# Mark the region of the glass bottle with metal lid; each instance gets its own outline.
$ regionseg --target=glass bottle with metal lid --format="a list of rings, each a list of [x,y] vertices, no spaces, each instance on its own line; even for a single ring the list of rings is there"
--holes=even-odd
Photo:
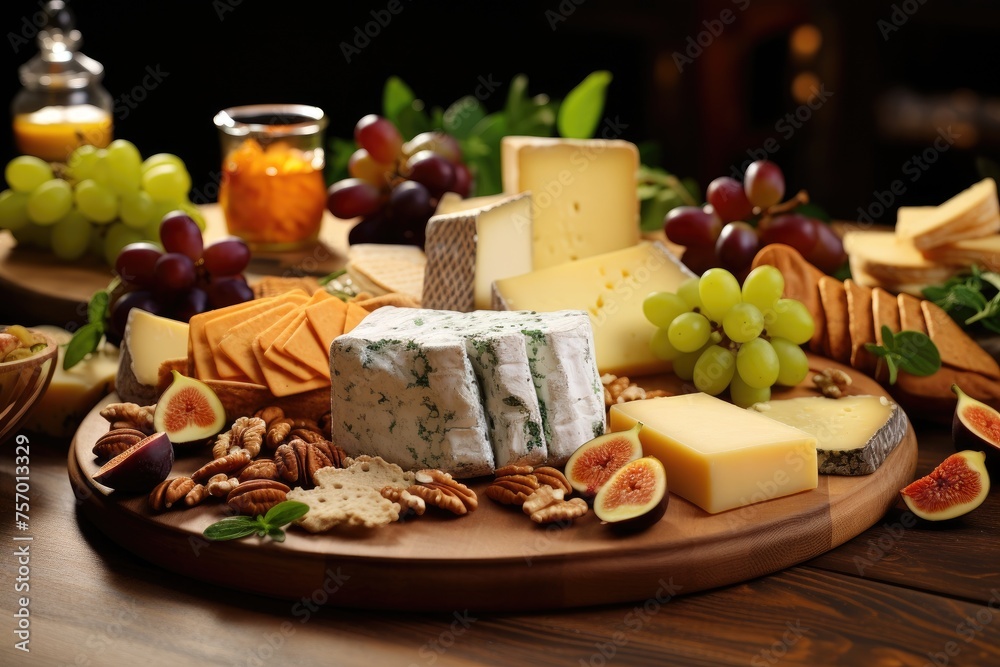
[[[75,27],[74,17],[64,0],[48,0],[44,5],[46,20],[37,37],[39,53],[19,68],[19,76],[22,86],[12,102],[13,130],[17,148],[23,154],[34,155],[49,161],[65,161],[74,149],[83,144],[106,147],[113,137],[112,98],[101,84],[104,69],[102,65],[77,50],[81,42],[80,32]]]

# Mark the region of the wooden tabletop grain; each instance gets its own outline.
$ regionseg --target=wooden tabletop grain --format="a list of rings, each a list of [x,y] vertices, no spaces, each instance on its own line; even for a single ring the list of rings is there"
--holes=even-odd
[[[5,665],[362,665],[366,666],[495,665],[971,665],[1000,664],[1000,493],[994,491],[983,506],[961,519],[940,525],[917,522],[901,505],[889,511],[873,528],[825,555],[770,576],[708,592],[670,597],[666,591],[634,603],[547,613],[484,614],[469,608],[434,614],[361,612],[337,607],[336,582],[308,598],[291,602],[259,597],[192,581],[140,560],[111,541],[81,514],[67,477],[67,444],[30,437],[30,530],[15,529],[15,471],[16,442],[6,442],[0,462],[0,502],[5,555],[0,600],[3,628],[0,662]],[[949,433],[939,427],[920,426],[918,474],[924,474],[953,450]],[[16,648],[20,597],[27,597],[30,654]],[[16,551],[28,545],[26,576]],[[256,575],[282,577],[280,570]],[[33,541],[14,541],[29,534]]]

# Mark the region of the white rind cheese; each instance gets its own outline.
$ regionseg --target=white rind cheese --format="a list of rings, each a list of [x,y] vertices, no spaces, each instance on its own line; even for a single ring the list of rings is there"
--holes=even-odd
[[[803,397],[771,401],[757,404],[749,408],[770,418],[801,430],[816,437],[818,473],[846,475],[863,475],[873,473],[904,438],[908,428],[908,420],[899,406],[884,397],[865,395],[833,399],[822,397]]]

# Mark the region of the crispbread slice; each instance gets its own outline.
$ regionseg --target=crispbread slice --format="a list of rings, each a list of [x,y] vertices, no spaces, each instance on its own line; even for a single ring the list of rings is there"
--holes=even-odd
[[[351,246],[348,256],[347,272],[352,278],[361,277],[362,283],[374,285],[383,292],[401,292],[412,296],[417,299],[421,299],[426,263],[426,257],[420,248],[410,245],[372,244],[356,244]]]
[[[850,363],[852,367],[868,374],[873,374],[876,367],[876,357],[864,348],[866,344],[875,342],[871,289],[859,285],[847,278],[844,282],[847,297],[849,329],[851,344],[851,350]]]
[[[300,488],[295,488],[288,492],[287,499],[302,502],[309,506],[308,512],[294,522],[311,533],[318,533],[328,531],[339,526],[373,528],[384,526],[399,519],[400,505],[392,502],[382,496],[380,492],[372,487],[359,484],[343,484],[338,487],[322,486],[307,490]]]
[[[901,330],[908,330],[917,331],[926,334],[927,329],[923,314],[921,307],[921,299],[909,294],[901,293],[897,295],[897,300],[900,316],[900,322]]]
[[[822,276],[818,282],[818,286],[826,321],[824,344],[824,354],[834,360],[846,364],[850,362],[851,354],[851,345],[847,297],[844,283],[830,276]]]
[[[942,363],[963,370],[975,372],[991,378],[1000,379],[1000,369],[996,360],[965,333],[946,312],[931,301],[923,300],[920,305],[923,313],[928,335],[937,347],[941,355]]]
[[[784,244],[770,244],[759,250],[752,263],[753,268],[766,264],[772,265],[783,274],[785,286],[783,296],[800,301],[806,306],[813,318],[815,326],[814,333],[809,343],[810,349],[818,354],[822,352],[826,326],[826,320],[819,293],[818,282],[825,274],[806,260],[797,250]]]
[[[872,310],[874,321],[874,333],[877,345],[883,345],[884,341],[881,328],[886,325],[892,333],[900,332],[900,316],[896,296],[876,286],[872,291]],[[889,380],[888,368],[884,363],[880,366],[876,363],[876,379],[884,383]]]
[[[378,456],[361,455],[355,458],[345,457],[344,462],[344,468],[323,468],[315,472],[314,481],[321,486],[332,486],[338,483],[360,484],[370,486],[378,490],[390,486],[403,489],[407,488],[415,483],[415,471],[405,471],[398,465],[387,461]]]

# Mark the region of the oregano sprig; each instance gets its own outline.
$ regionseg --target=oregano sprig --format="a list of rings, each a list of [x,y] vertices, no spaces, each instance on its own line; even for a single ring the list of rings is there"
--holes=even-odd
[[[916,376],[928,376],[938,371],[941,366],[941,358],[937,347],[927,335],[920,331],[906,330],[894,334],[888,326],[881,326],[882,345],[866,343],[864,348],[879,358],[879,364],[884,363],[888,366],[890,384],[895,384],[900,370]]]
[[[269,536],[274,542],[283,542],[285,538],[284,526],[305,515],[310,507],[304,503],[296,501],[283,501],[272,508],[263,516],[259,515],[255,518],[247,516],[237,516],[227,517],[205,528],[202,535],[207,539],[217,541],[237,539],[255,534],[261,537]]]

